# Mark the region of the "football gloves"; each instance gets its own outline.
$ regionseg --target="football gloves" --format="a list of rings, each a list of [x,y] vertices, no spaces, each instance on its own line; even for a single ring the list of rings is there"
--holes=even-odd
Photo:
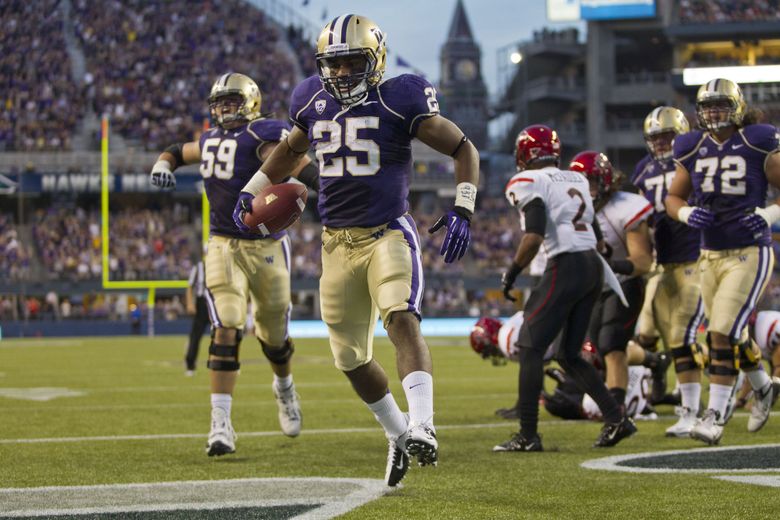
[[[234,209],[232,216],[235,224],[242,233],[249,233],[251,230],[243,221],[244,214],[252,213],[252,200],[254,199],[254,195],[245,191],[241,191]]]
[[[522,269],[518,264],[513,261],[508,270],[502,274],[501,282],[503,289],[503,294],[506,299],[514,302],[516,299],[511,293],[515,280],[522,270]]]
[[[762,232],[780,218],[780,207],[774,204],[764,208],[756,207],[753,212],[745,216],[741,219],[741,223],[753,233]]]
[[[157,161],[153,167],[150,176],[150,181],[152,185],[165,190],[171,190],[175,188],[176,184],[176,178],[170,168],[170,163],[167,161]]]
[[[429,228],[428,233],[433,234],[443,227],[446,227],[446,232],[444,240],[440,249],[440,253],[444,258],[444,263],[451,263],[462,258],[468,247],[470,240],[470,221],[472,216],[471,212],[464,208],[455,206],[452,210],[448,211],[445,215],[439,218],[433,226]]]
[[[678,216],[680,220],[689,226],[696,229],[706,229],[711,227],[714,223],[715,215],[711,210],[695,206],[684,206],[678,212]]]

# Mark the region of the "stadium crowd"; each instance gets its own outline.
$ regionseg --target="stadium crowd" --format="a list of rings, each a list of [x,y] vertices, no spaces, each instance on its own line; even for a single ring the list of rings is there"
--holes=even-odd
[[[71,146],[70,137],[78,121],[83,115],[83,104],[79,88],[71,79],[71,64],[63,36],[63,20],[61,12],[57,7],[59,0],[43,0],[36,2],[11,0],[0,3],[0,104],[0,151],[29,151],[68,150]]]
[[[197,6],[184,0],[153,4],[140,0],[102,2],[95,0],[76,0],[74,4],[76,33],[86,56],[88,73],[86,81],[87,96],[98,114],[110,114],[114,129],[124,137],[138,141],[148,150],[160,149],[170,143],[191,140],[209,114],[206,102],[211,85],[220,74],[232,70],[241,71],[256,79],[263,93],[263,112],[286,115],[288,95],[295,81],[293,69],[289,66],[290,54],[280,50],[278,29],[260,11],[238,0],[218,2],[198,2]]]
[[[29,279],[30,275],[30,261],[31,261],[29,248],[19,240],[18,233],[11,216],[4,214],[0,214],[0,274],[5,280],[18,281]]]
[[[720,23],[766,21],[777,21],[780,17],[780,6],[777,0],[681,0],[679,6],[679,15],[681,23],[689,24],[698,23]]]

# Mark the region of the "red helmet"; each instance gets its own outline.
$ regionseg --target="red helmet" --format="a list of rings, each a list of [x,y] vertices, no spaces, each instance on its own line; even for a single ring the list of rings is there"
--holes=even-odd
[[[501,321],[497,319],[489,317],[481,317],[472,329],[470,336],[470,343],[473,350],[484,358],[489,357],[497,347],[498,343],[498,332],[502,325]]]
[[[606,155],[600,152],[587,150],[579,153],[572,160],[569,166],[570,170],[583,173],[591,182],[595,181],[598,186],[596,200],[602,198],[611,190],[614,179],[612,166]]]
[[[531,125],[522,130],[519,134],[516,140],[516,164],[518,172],[524,170],[533,163],[537,161],[553,161],[557,164],[560,158],[561,145],[556,131],[545,125]]]

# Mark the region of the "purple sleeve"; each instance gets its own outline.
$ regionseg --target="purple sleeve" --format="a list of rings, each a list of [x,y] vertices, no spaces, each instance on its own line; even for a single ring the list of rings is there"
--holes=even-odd
[[[673,153],[674,161],[686,168],[688,172],[692,172],[692,164],[696,158],[693,153],[702,136],[702,131],[693,131],[688,133],[676,136],[673,142]]]
[[[768,153],[778,150],[778,133],[777,128],[772,125],[764,124],[755,124],[747,126],[743,130],[743,134],[747,140],[752,146]]]
[[[318,76],[311,76],[298,85],[292,93],[289,112],[291,122],[305,132],[308,133],[309,121],[306,114],[314,97],[322,88],[321,83]]]
[[[404,117],[408,133],[415,137],[420,123],[428,118],[439,114],[439,107],[436,95],[436,90],[425,78],[411,74],[405,74],[398,77],[398,93],[393,96],[397,100],[399,111]]]
[[[264,142],[280,142],[289,132],[289,125],[283,121],[272,119],[266,119],[258,121],[252,123],[251,130]]]
[[[631,177],[631,182],[635,185],[641,189],[638,183],[641,181],[641,177],[646,169],[647,165],[650,160],[650,156],[646,154],[637,164]]]

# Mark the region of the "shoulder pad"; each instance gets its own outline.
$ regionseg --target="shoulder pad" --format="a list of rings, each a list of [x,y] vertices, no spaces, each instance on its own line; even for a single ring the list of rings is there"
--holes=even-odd
[[[768,153],[774,151],[778,148],[778,131],[775,126],[767,124],[755,124],[744,127],[740,131],[747,144],[752,147]]]
[[[673,153],[674,159],[679,160],[683,159],[695,151],[695,149],[700,141],[701,141],[704,134],[701,130],[695,130],[690,132],[676,136],[673,142]]]

